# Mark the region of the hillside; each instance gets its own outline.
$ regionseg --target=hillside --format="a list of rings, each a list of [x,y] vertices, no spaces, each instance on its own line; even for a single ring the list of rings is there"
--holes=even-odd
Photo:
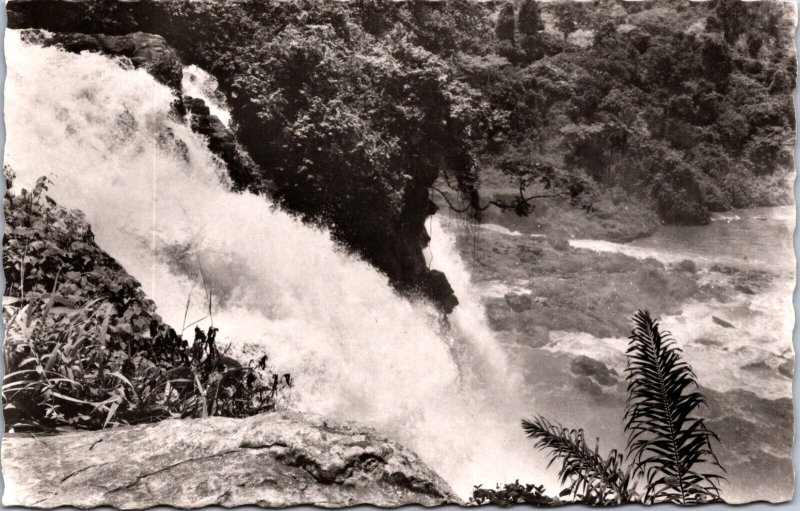
[[[613,237],[628,238],[646,233],[655,223],[704,223],[715,210],[789,203],[794,121],[791,99],[795,74],[791,46],[793,18],[789,4],[741,1],[621,3],[606,0],[577,4],[519,2],[400,2],[365,0],[342,3],[300,2],[59,2],[35,0],[8,3],[10,28],[38,27],[63,32],[119,34],[141,31],[162,35],[187,64],[196,64],[214,74],[228,99],[241,141],[264,173],[257,180],[241,176],[237,186],[263,193],[271,182],[273,197],[306,220],[330,226],[337,239],[384,271],[401,291],[426,294],[448,312],[456,303],[444,276],[428,270],[421,252],[429,241],[423,222],[440,204],[475,218],[493,210],[534,217],[538,196],[610,220]]]

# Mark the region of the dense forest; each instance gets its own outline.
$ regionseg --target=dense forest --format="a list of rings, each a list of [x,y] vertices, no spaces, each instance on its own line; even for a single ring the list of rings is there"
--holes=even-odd
[[[334,235],[387,273],[399,289],[423,292],[452,309],[450,286],[426,270],[421,250],[428,242],[423,220],[437,208],[430,199],[442,195],[451,208],[477,219],[488,207],[530,216],[540,197],[556,196],[591,213],[601,209],[625,208],[670,223],[705,223],[714,210],[789,203],[794,123],[792,97],[795,81],[792,5],[780,2],[690,1],[628,2],[600,0],[581,2],[510,2],[353,0],[349,2],[45,2],[10,2],[9,26],[107,34],[141,31],[163,35],[187,63],[197,64],[217,77],[238,125],[238,137],[260,168],[256,175],[237,175],[237,187],[268,193],[288,209],[331,228]],[[505,182],[504,193],[482,193],[482,182]]]

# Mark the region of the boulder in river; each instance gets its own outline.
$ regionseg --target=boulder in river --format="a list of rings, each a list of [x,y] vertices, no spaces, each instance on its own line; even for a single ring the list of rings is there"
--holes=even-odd
[[[676,268],[680,271],[691,273],[696,273],[698,269],[696,264],[693,260],[685,259],[680,261],[680,262],[676,264]]]
[[[79,508],[106,506],[128,509],[166,505],[179,508],[195,508],[212,505],[229,507],[249,504],[267,507],[283,507],[304,504],[328,507],[341,507],[362,504],[391,507],[413,504],[428,506],[460,502],[449,486],[411,451],[365,427],[356,424],[327,421],[320,417],[278,412],[239,419],[217,417],[191,420],[169,420],[158,423],[91,432],[74,432],[51,436],[5,435],[2,446],[2,462],[5,485],[3,505],[48,508],[70,505]]]
[[[733,324],[727,321],[716,316],[712,316],[712,321],[716,324],[721,326],[725,328],[736,328]]]
[[[518,329],[520,333],[524,334],[521,343],[530,347],[539,348],[546,346],[551,342],[550,330],[547,328],[539,324],[531,318],[524,318],[520,323]]]
[[[616,384],[618,380],[616,371],[610,370],[603,362],[583,355],[580,355],[572,361],[571,366],[572,373],[579,376],[591,377],[599,384],[603,386],[612,386]]]
[[[794,360],[786,360],[778,366],[778,372],[782,375],[788,378],[792,379],[794,371]]]
[[[513,311],[519,313],[531,309],[532,305],[532,300],[530,295],[526,294],[506,293],[504,297],[506,301]]]

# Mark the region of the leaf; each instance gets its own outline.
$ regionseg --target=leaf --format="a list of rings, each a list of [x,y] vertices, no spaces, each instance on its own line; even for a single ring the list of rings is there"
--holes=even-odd
[[[117,401],[113,403],[110,407],[105,421],[102,428],[106,428],[108,424],[111,420],[119,407],[120,406],[121,400],[117,400]]]

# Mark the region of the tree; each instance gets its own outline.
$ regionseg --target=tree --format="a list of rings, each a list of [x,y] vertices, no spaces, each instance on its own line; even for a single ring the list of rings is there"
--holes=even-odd
[[[560,473],[562,484],[570,484],[561,494],[591,505],[614,505],[639,501],[645,504],[668,503],[687,505],[721,501],[718,484],[723,477],[717,473],[723,470],[712,450],[711,441],[719,438],[706,427],[704,419],[696,417],[697,410],[704,402],[704,396],[697,389],[696,378],[690,367],[681,357],[681,352],[668,332],[662,332],[657,322],[645,311],[638,311],[634,317],[635,327],[629,339],[627,374],[628,397],[625,415],[625,427],[628,437],[625,455],[612,450],[607,457],[600,456],[598,447],[591,449],[586,443],[583,430],[570,430],[541,416],[523,422],[523,428],[539,449],[549,451],[550,463],[561,461]],[[644,485],[642,494],[635,491],[640,481]]]
[[[556,27],[561,31],[566,42],[570,34],[576,31],[579,27],[583,20],[585,13],[583,5],[574,0],[568,0],[556,4],[553,10],[555,17]]]
[[[517,19],[517,32],[523,36],[534,36],[544,29],[544,24],[541,15],[537,0],[523,0],[520,4]]]
[[[517,43],[529,62],[542,57],[543,53],[542,37],[541,32],[544,28],[544,24],[541,15],[537,0],[523,0],[519,6],[517,15],[516,32],[518,35]]]
[[[515,38],[515,13],[513,4],[509,2],[503,5],[498,15],[498,18],[495,29],[495,35],[500,40],[514,42]]]
[[[725,40],[729,43],[734,43],[743,32],[744,34],[749,22],[749,14],[748,5],[744,2],[740,0],[717,0],[714,10],[714,14],[718,21],[723,33]]]

